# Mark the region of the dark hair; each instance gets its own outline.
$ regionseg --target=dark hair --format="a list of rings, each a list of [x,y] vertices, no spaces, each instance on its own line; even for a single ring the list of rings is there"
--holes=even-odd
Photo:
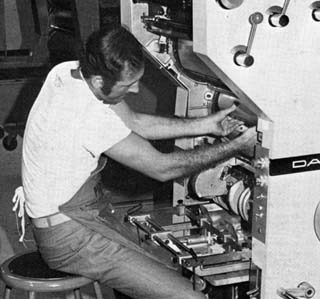
[[[99,75],[103,77],[105,84],[113,86],[115,82],[120,80],[122,72],[127,64],[129,68],[129,71],[138,71],[143,67],[144,63],[143,52],[141,44],[138,41],[129,31],[122,27],[118,27],[107,31],[94,31],[89,37],[86,43],[85,49],[80,58],[80,65],[82,73],[85,78],[89,78],[90,76]]]

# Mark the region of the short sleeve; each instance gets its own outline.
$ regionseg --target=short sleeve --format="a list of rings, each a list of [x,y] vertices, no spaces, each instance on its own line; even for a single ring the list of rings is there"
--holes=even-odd
[[[94,156],[98,156],[125,138],[129,135],[131,131],[120,118],[116,114],[116,113],[105,105],[92,106],[86,111],[85,116],[85,120],[84,118],[81,125],[82,135],[82,143],[85,149],[90,152]]]

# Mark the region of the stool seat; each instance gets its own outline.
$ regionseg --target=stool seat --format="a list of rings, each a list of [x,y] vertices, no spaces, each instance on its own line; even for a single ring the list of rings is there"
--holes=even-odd
[[[71,290],[78,290],[79,288],[89,284],[94,283],[94,287],[96,292],[97,298],[102,298],[101,291],[98,283],[88,278],[59,271],[50,269],[42,259],[39,252],[35,251],[15,255],[7,260],[1,265],[0,270],[1,279],[5,282],[6,287],[20,289],[35,293],[38,292],[57,292]]]

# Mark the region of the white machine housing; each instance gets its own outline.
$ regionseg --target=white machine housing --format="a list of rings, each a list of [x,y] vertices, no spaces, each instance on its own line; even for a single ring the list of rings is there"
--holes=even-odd
[[[192,40],[185,43],[208,68],[227,86],[231,93],[221,93],[216,101],[221,101],[221,107],[236,98],[249,116],[248,122],[257,126],[258,140],[252,165],[255,169],[255,185],[252,198],[252,262],[262,271],[258,289],[250,298],[273,299],[280,297],[287,298],[279,290],[295,288],[302,282],[307,282],[314,287],[317,297],[320,292],[320,245],[315,228],[319,225],[315,216],[320,197],[320,141],[317,137],[317,130],[320,126],[320,119],[316,112],[320,110],[320,71],[320,42],[319,1],[305,0],[250,0],[238,1],[192,0]],[[214,94],[220,89],[192,80],[177,70],[176,115],[188,117],[204,116],[211,112]],[[144,14],[148,14],[148,1],[137,1],[121,0],[121,20],[146,48],[146,52],[163,68],[169,70],[175,69],[175,64],[164,54],[158,55],[153,44],[159,41],[159,36],[146,30],[141,18]],[[185,196],[184,184],[179,184],[175,187],[174,202]],[[195,140],[177,141],[184,148],[193,147]]]

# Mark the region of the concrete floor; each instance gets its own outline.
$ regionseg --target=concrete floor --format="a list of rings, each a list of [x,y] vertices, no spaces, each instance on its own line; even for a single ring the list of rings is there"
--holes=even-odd
[[[0,142],[0,159],[1,163],[0,180],[0,200],[1,204],[0,213],[0,262],[11,256],[11,255],[24,252],[28,250],[36,249],[36,246],[29,225],[26,226],[26,235],[24,244],[19,242],[19,231],[17,226],[15,213],[12,210],[12,198],[16,187],[21,185],[20,169],[21,157],[21,151],[22,139],[18,137],[18,148],[11,152],[5,150]],[[48,298],[51,299],[65,298],[65,294],[58,293],[52,294],[44,293],[46,294],[38,294],[35,298],[40,299]],[[92,285],[82,289],[83,298],[85,299],[94,298],[93,295],[94,294]],[[27,298],[26,292],[13,289],[11,299],[18,299]],[[103,287],[103,294],[105,299],[114,299],[113,291],[107,287]],[[4,299],[4,283],[0,280],[0,299]],[[5,233],[6,237],[1,236],[1,231]],[[69,293],[68,298],[72,298]]]

